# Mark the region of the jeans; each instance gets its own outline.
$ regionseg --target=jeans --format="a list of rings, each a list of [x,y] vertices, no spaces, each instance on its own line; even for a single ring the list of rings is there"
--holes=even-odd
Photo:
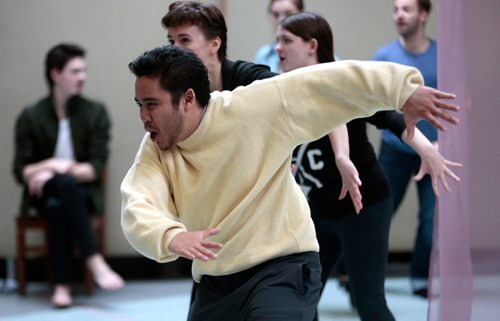
[[[432,188],[432,183],[430,175],[426,175],[422,180],[416,183],[417,185],[419,207],[418,214],[418,227],[412,255],[410,270],[410,277],[413,279],[428,279],[429,261],[432,248],[433,226],[436,198]],[[379,160],[388,178],[391,189],[394,205],[394,213],[395,213],[404,196],[412,176],[416,174],[420,166],[420,157],[416,154],[409,154],[400,152],[391,147],[387,143],[382,142]]]
[[[74,177],[66,174],[61,175],[56,175],[45,184],[42,198],[36,200],[38,208],[47,219],[49,232],[49,244],[54,275],[54,282],[57,284],[67,284],[71,282],[72,278],[72,265],[74,245],[74,241],[78,243],[83,259],[97,253],[97,247],[93,238],[90,226],[90,216],[89,211],[90,205],[90,199],[87,190],[78,183]]]

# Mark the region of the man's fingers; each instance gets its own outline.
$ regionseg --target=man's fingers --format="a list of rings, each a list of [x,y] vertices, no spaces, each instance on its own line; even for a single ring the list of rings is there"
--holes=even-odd
[[[223,244],[216,242],[203,242],[202,244],[205,248],[216,249],[221,249],[223,246]]]
[[[206,230],[205,230],[203,234],[203,238],[205,239],[207,237],[211,236],[216,235],[220,232],[220,228],[210,228]]]
[[[436,116],[448,122],[456,125],[459,121],[457,118],[445,112],[446,111],[457,111],[461,108],[457,105],[441,100],[444,99],[454,99],[456,96],[453,94],[437,90],[435,89],[434,94],[436,98],[441,99],[434,103],[436,107]]]
[[[214,260],[218,258],[217,254],[203,247],[198,247],[200,248],[192,248],[191,250],[187,251],[188,255],[187,258],[194,260],[195,259],[202,260],[200,261],[206,262],[211,259]]]
[[[438,129],[442,131],[446,131],[446,127],[438,120],[438,118],[433,115],[429,115],[428,119],[427,117],[428,122]],[[443,118],[444,120],[444,117]],[[414,131],[414,128],[413,129]]]
[[[440,109],[436,113],[437,117],[438,117],[450,123],[455,125],[459,123],[459,119],[451,115]]]
[[[452,99],[456,98],[456,95],[451,93],[446,92],[438,90],[435,90],[435,96],[441,99]]]
[[[200,260],[204,262],[206,262],[210,259],[209,258],[208,256],[203,254],[202,252],[198,251],[193,251],[192,254],[193,258],[192,258],[193,260],[196,259]]]
[[[439,109],[450,110],[448,111],[453,111],[455,112],[460,110],[460,107],[457,105],[450,103],[448,103],[444,101],[441,101],[437,104]]]
[[[456,95],[451,93],[446,92],[435,89],[433,89],[433,95],[437,98],[441,100],[439,103],[439,108],[441,108],[449,110],[457,111],[460,109],[457,105],[449,103],[442,101],[443,99],[447,100],[456,98]]]

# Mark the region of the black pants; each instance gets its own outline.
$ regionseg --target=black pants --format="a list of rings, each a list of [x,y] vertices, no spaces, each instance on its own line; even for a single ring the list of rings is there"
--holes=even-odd
[[[321,268],[317,252],[305,252],[281,257],[268,261],[249,269],[234,274],[223,276],[203,276],[196,288],[195,298],[191,306],[188,318],[189,321],[257,321],[309,321],[313,319],[319,299],[321,286],[320,278]]]
[[[349,277],[350,291],[356,303],[359,316],[362,321],[391,321],[395,320],[386,303],[384,286],[388,252],[388,241],[392,212],[392,201],[390,197],[375,204],[364,207],[358,216],[353,212],[348,215],[335,217],[326,215],[315,210],[315,206],[311,204],[312,215],[315,225],[318,241],[320,245],[320,260],[323,269],[321,279],[323,284],[323,288],[341,256]],[[315,320],[319,320],[316,315]]]
[[[90,200],[88,191],[77,182],[74,177],[67,175],[56,175],[44,185],[42,198],[37,200],[37,207],[43,215],[47,218],[49,233],[49,244],[54,275],[54,280],[56,284],[66,284],[71,282],[74,241],[78,243],[82,256],[86,258],[96,253],[97,249],[91,230],[90,223]]]

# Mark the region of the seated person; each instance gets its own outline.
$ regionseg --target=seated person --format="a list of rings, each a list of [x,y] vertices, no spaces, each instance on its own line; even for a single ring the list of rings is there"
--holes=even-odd
[[[72,306],[71,290],[70,286],[73,254],[73,240],[77,241],[83,257],[97,284],[103,289],[114,290],[123,287],[124,280],[110,268],[99,253],[91,230],[90,213],[102,213],[102,203],[99,197],[99,180],[108,156],[110,120],[104,105],[80,96],[86,78],[85,51],[78,46],[70,44],[59,44],[51,49],[46,56],[45,75],[49,85],[49,95],[21,112],[17,120],[15,130],[15,145],[14,174],[17,180],[25,186],[22,208],[23,215],[27,215],[30,208],[34,208],[47,218],[49,233],[49,246],[51,254],[55,287],[51,301],[56,308]]]

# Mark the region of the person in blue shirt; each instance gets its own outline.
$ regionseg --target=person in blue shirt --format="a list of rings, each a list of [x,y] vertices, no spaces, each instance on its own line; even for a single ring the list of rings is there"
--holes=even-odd
[[[399,38],[391,43],[379,49],[374,56],[372,60],[383,61],[389,61],[415,67],[422,73],[426,85],[437,89],[437,43],[425,34],[425,26],[431,11],[431,2],[427,0],[395,0],[393,16]],[[427,283],[430,255],[432,247],[433,224],[436,198],[433,192],[430,176],[417,182],[419,208],[418,217],[418,228],[411,261],[410,277],[412,292],[417,295],[427,297]],[[418,171],[420,164],[420,158],[413,149],[387,129],[382,132],[382,139],[379,160],[389,180],[393,198],[394,213],[403,199],[411,178]],[[427,122],[423,120],[416,125],[424,135],[437,146],[437,130]]]
[[[294,14],[304,11],[304,4],[302,0],[270,0],[268,11],[271,17],[274,29],[275,30],[282,20],[288,16]],[[259,48],[254,58],[254,62],[257,64],[261,64],[269,66],[272,72],[280,73],[280,64],[279,57],[275,48],[277,43],[274,41]]]

